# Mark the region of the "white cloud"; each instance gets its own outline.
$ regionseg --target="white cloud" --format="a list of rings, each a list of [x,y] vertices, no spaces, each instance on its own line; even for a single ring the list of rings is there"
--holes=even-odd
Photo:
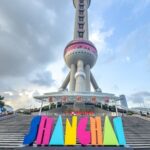
[[[93,22],[90,27],[90,41],[92,41],[96,47],[98,51],[100,61],[102,64],[105,63],[109,63],[113,61],[115,57],[115,51],[111,48],[108,46],[108,44],[107,40],[111,37],[112,37],[114,32],[114,28],[112,27],[108,28],[110,29],[105,29],[105,23],[103,19],[99,19],[99,21],[93,21]]]
[[[103,31],[104,26],[104,22],[102,20],[101,23],[97,22],[92,23],[91,25],[91,29],[90,33],[91,31],[90,38],[90,39],[96,46],[99,54],[102,50],[104,50],[108,49],[107,46],[107,41],[106,43],[107,38],[111,37],[113,34],[114,29],[111,29],[113,28],[106,30],[108,31]]]
[[[150,37],[150,24],[147,24],[136,28],[132,31],[125,37],[121,39],[119,46],[115,49],[117,49],[117,52],[120,57],[117,57],[120,59],[127,62],[130,62],[132,57],[132,62],[138,62],[144,60],[148,61],[149,57],[149,53],[150,43],[149,41]]]
[[[24,107],[26,103],[34,102],[31,91],[37,91],[42,94],[49,91],[56,90],[60,85],[53,80],[53,75],[55,80],[63,80],[63,77],[57,77],[63,72],[54,73],[60,69],[56,64],[54,69],[48,65],[53,66],[53,62],[59,60],[61,54],[61,58],[63,61],[63,49],[65,45],[68,38],[71,34],[70,30],[74,28],[69,24],[73,24],[73,20],[68,22],[72,17],[69,4],[73,2],[68,1],[68,5],[65,4],[64,0],[58,1],[60,0],[43,0],[45,1],[38,0],[34,1],[34,0],[29,1],[23,0],[14,0],[12,3],[8,1],[2,0],[0,3],[0,71],[0,95],[6,95],[6,99],[7,103],[11,104],[16,108],[20,107]],[[61,26],[66,27],[62,30]],[[23,88],[26,91],[22,91]],[[14,93],[14,88],[16,90]],[[49,68],[49,70],[46,69]]]
[[[144,106],[149,107],[150,107],[150,92],[148,91],[142,91],[134,93],[129,96],[127,96],[128,104],[129,102],[130,107],[146,107]]]
[[[5,100],[4,100],[6,104],[11,106],[15,109],[22,108],[29,108],[29,106],[33,105],[37,105],[38,107],[38,103],[36,103],[32,96],[33,91],[23,90],[19,91],[18,89],[17,91],[13,91],[5,92],[3,94],[5,98]]]
[[[68,70],[64,72],[63,69],[64,71],[64,66],[66,65],[64,61],[63,57],[61,57],[60,60],[52,63],[47,67],[47,70],[51,70],[52,76],[52,77],[55,81],[55,84],[52,85],[55,87],[55,90],[58,90],[60,87],[62,83],[65,79],[67,75],[68,72],[69,74],[69,69],[66,69]]]

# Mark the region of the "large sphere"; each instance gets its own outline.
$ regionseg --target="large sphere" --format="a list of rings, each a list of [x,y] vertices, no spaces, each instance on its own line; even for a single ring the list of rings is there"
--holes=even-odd
[[[71,64],[77,64],[78,59],[79,60],[82,60],[84,63],[84,65],[89,64],[91,68],[93,67],[96,62],[98,56],[97,51],[95,47],[90,41],[84,40],[78,39],[80,40],[74,40],[69,43],[66,47],[64,51],[64,57],[65,61],[69,68],[70,66],[71,68]]]

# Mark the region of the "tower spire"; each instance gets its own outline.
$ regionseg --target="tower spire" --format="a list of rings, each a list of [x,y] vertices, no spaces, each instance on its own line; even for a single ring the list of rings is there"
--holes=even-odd
[[[82,39],[80,38],[87,40],[88,40],[88,9],[90,5],[91,0],[73,0],[74,5],[76,10],[75,20],[74,35],[74,40],[78,39]]]

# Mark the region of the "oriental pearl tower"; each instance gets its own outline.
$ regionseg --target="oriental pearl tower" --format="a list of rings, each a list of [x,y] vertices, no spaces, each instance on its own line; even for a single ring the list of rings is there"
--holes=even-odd
[[[101,90],[98,86],[95,79],[91,72],[91,69],[95,64],[98,57],[97,49],[91,41],[89,41],[88,26],[88,9],[90,5],[91,1],[92,0],[73,0],[73,3],[76,10],[75,19],[74,35],[74,39],[67,45],[64,51],[64,59],[67,65],[70,69],[70,71],[60,89],[62,91],[66,89],[69,83],[69,88],[68,90],[72,92],[90,92],[91,90],[91,83],[92,83],[94,90],[98,92],[101,92]]]
[[[82,110],[84,106],[88,103],[95,103],[93,104],[105,103],[106,99],[106,98],[113,101],[117,101],[119,99],[114,94],[108,93],[103,93],[99,87],[91,71],[91,69],[95,64],[98,57],[97,49],[91,41],[89,41],[88,26],[88,9],[90,5],[91,1],[92,0],[73,0],[73,2],[75,9],[75,19],[74,36],[72,41],[68,43],[64,50],[64,59],[66,64],[69,68],[70,70],[64,81],[57,92],[53,92],[47,93],[41,96],[34,96],[34,98],[41,101],[42,102],[41,107],[42,110],[42,106],[43,102],[47,102],[51,103],[56,102],[56,104],[61,102],[66,105],[69,103],[69,108],[71,102],[75,107],[73,108],[79,108],[79,106]],[[91,85],[93,86],[94,92],[91,89]]]

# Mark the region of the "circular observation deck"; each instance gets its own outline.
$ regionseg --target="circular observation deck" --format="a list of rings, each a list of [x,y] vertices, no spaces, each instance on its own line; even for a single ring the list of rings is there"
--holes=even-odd
[[[78,59],[79,60],[82,60],[85,66],[87,63],[92,68],[96,62],[98,56],[97,51],[97,50],[93,44],[92,42],[86,40],[80,39],[78,40],[74,40],[69,43],[66,47],[64,51],[64,57],[65,61],[69,68],[71,65],[72,64],[77,64]]]

